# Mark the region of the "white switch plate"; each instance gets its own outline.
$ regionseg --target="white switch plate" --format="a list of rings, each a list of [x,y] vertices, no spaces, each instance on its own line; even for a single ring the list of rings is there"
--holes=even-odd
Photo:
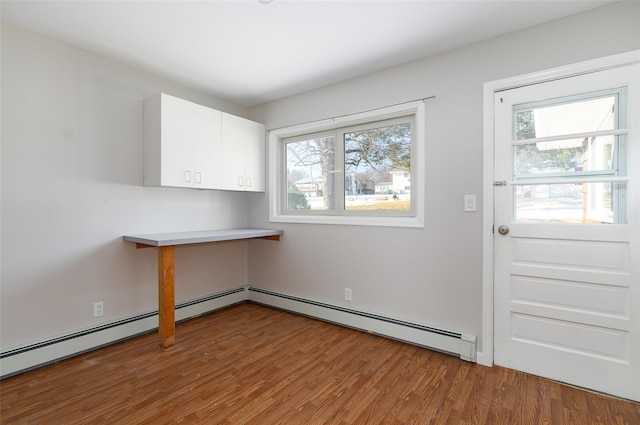
[[[476,195],[464,195],[464,211],[467,212],[473,212],[477,211],[476,199]]]

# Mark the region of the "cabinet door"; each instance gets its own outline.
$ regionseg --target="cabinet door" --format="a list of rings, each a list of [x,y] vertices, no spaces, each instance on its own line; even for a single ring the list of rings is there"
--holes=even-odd
[[[193,140],[192,164],[192,175],[193,187],[205,189],[218,189],[220,186],[220,171],[218,165],[220,158],[221,136],[221,112],[204,106],[194,104],[194,107],[191,113],[191,128]]]
[[[245,140],[245,191],[264,192],[265,190],[266,171],[265,156],[265,126],[260,123],[249,121],[246,125],[247,138]]]
[[[161,149],[160,158],[161,164],[160,168],[161,178],[160,184],[164,186],[185,187],[193,187],[193,160],[196,143],[192,122],[193,103],[170,96],[162,94],[160,100],[160,120],[161,124],[160,139]]]
[[[264,176],[260,176],[254,165],[249,168],[253,168],[249,176],[246,171],[247,157],[261,156],[254,152],[255,140],[258,132],[256,130],[257,126],[261,126],[260,136],[264,142],[264,126],[249,120],[229,114],[223,112],[222,117],[222,141],[220,171],[221,189],[245,191],[246,190],[255,190],[256,184],[264,190]],[[264,163],[264,147],[261,157]],[[251,162],[259,162],[255,160]],[[262,174],[264,174],[264,166]]]
[[[221,112],[207,107],[167,95],[161,94],[161,128],[160,137],[161,151],[160,155],[161,167],[161,186],[192,187],[206,189],[217,189],[219,185],[219,171],[217,165],[220,156],[221,120]]]

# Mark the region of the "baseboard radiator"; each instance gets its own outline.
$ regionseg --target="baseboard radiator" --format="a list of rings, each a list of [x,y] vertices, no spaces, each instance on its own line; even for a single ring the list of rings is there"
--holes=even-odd
[[[253,287],[240,287],[176,305],[175,321],[181,321],[244,302],[251,302],[279,309],[417,345],[458,356],[464,361],[476,362],[476,336],[472,334],[453,332],[329,304]],[[8,377],[38,367],[55,362],[129,338],[156,330],[158,326],[158,314],[156,310],[84,330],[6,351],[0,353],[0,379]]]
[[[43,341],[0,353],[0,379],[8,377],[38,367],[52,363],[126,339],[156,330],[158,326],[158,313],[156,309],[150,312],[119,320],[59,337]],[[175,321],[183,321],[194,317],[239,303],[246,302],[246,288],[241,287],[194,300],[176,304],[175,311]]]
[[[257,303],[285,310],[340,325],[402,341],[458,356],[463,360],[471,362],[476,362],[476,335],[468,333],[459,333],[431,327],[347,308],[252,287],[248,287],[248,300]]]

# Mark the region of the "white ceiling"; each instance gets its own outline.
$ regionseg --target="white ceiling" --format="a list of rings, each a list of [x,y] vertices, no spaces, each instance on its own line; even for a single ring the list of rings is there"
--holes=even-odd
[[[8,1],[1,2],[1,16],[4,21],[150,72],[247,107],[355,77],[520,29],[560,18],[607,4],[612,1],[553,0],[537,1],[510,0],[495,1],[475,0],[468,1],[400,0],[357,1],[277,0],[264,4],[256,0],[178,1]]]

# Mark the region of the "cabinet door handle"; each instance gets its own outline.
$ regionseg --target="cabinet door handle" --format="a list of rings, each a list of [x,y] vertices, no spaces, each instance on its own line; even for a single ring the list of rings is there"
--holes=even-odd
[[[191,172],[189,171],[185,171],[184,174],[184,181],[187,182],[191,182]]]
[[[247,177],[245,178],[246,186],[247,187],[251,187],[251,177]]]
[[[203,182],[201,180],[201,172],[195,172],[194,175],[195,183],[201,184],[199,183]]]
[[[241,176],[239,177],[238,178],[238,186],[243,187],[244,183],[243,185],[243,177]]]

